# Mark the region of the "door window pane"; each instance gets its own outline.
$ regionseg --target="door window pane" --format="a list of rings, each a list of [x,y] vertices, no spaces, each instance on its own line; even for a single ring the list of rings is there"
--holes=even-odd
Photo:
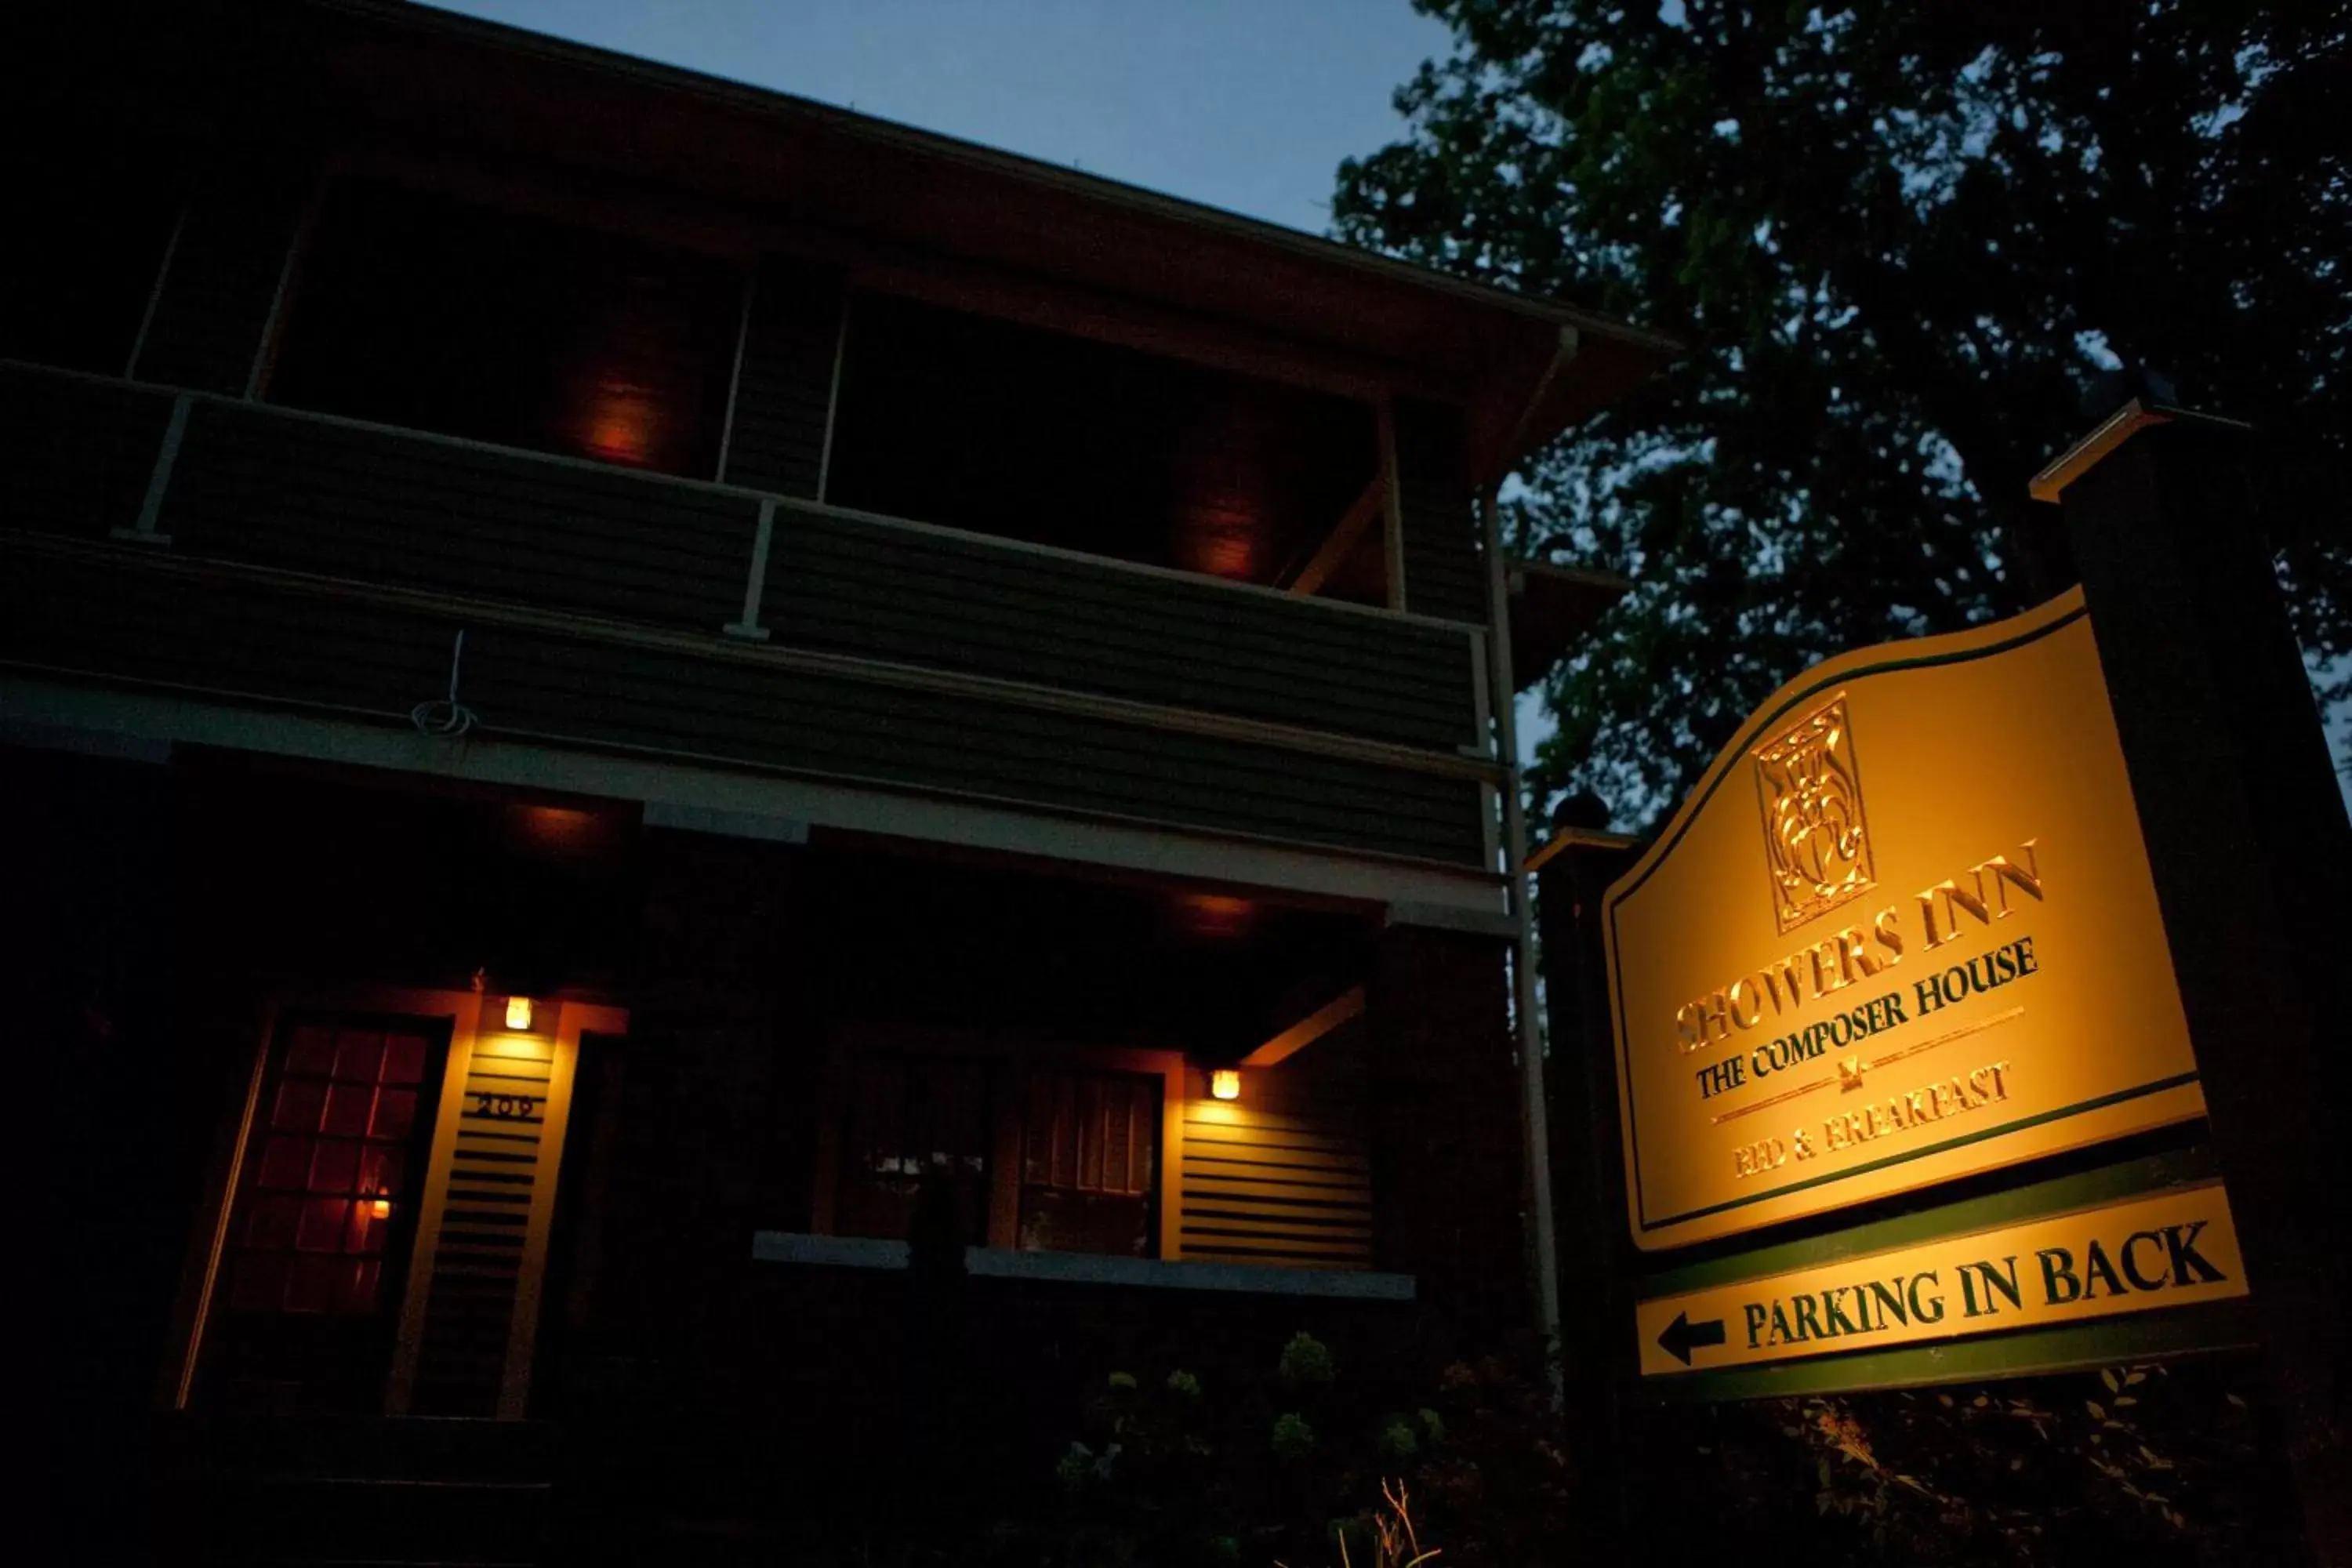
[[[303,1026],[293,1030],[285,1069],[290,1081],[300,1078],[325,1077],[331,1073],[335,1052],[334,1031],[321,1026]]]
[[[306,1185],[314,1145],[312,1139],[284,1134],[273,1134],[268,1139],[258,1175],[258,1185],[269,1189],[300,1189]]]
[[[325,1132],[341,1137],[357,1137],[367,1131],[374,1094],[373,1087],[365,1084],[336,1083],[328,1091],[321,1129]]]
[[[394,1205],[388,1199],[362,1197],[350,1205],[350,1235],[343,1244],[343,1250],[354,1256],[366,1257],[382,1253],[389,1226]]]
[[[1024,1249],[1153,1256],[1157,1248],[1156,1179],[1162,1084],[1158,1077],[1139,1074],[1038,1070],[1027,1075],[1018,1245]]]
[[[247,1246],[256,1249],[282,1249],[292,1246],[301,1206],[300,1199],[280,1194],[260,1196],[254,1204],[247,1228]]]
[[[363,1148],[360,1160],[357,1192],[363,1196],[387,1198],[402,1190],[404,1153],[399,1147],[371,1143]]]
[[[394,1035],[388,1038],[380,1078],[387,1085],[417,1083],[422,1076],[429,1043],[420,1036]]]
[[[380,1068],[383,1047],[383,1036],[371,1032],[345,1033],[338,1042],[333,1072],[337,1079],[365,1084],[375,1081]]]
[[[378,1093],[369,1131],[372,1138],[387,1140],[406,1138],[413,1128],[418,1092],[413,1090],[386,1089]]]
[[[356,1175],[360,1149],[355,1142],[335,1139],[321,1139],[312,1163],[309,1185],[312,1192],[341,1194],[351,1192]]]
[[[294,1132],[315,1131],[319,1126],[328,1086],[315,1079],[289,1078],[280,1087],[271,1121],[273,1128]]]
[[[342,1234],[350,1206],[349,1200],[338,1197],[313,1197],[305,1203],[296,1239],[296,1250],[305,1252],[335,1252],[341,1249],[344,1238]]]

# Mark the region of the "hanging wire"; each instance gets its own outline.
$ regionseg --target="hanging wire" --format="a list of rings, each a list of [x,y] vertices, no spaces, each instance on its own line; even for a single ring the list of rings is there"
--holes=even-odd
[[[462,737],[478,723],[478,716],[459,700],[459,679],[465,633],[461,628],[456,635],[453,648],[448,694],[446,700],[421,701],[410,710],[412,723],[422,735],[453,738]]]

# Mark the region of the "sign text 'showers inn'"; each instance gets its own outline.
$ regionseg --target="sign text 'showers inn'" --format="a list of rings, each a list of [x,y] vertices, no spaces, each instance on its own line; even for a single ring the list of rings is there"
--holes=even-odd
[[[2015,619],[1957,635],[1860,650],[1821,666],[1775,693],[1713,765],[1642,861],[1606,894],[1604,914],[1633,1236],[1643,1248],[1670,1247],[1829,1210],[2202,1114],[2202,1097],[2090,626],[2078,590]]]

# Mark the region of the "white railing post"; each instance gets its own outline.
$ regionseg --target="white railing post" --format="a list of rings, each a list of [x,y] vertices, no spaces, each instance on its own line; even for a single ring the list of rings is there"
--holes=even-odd
[[[728,636],[753,641],[768,641],[771,633],[759,623],[772,541],[776,501],[773,497],[762,497],[760,503],[741,612],[739,621],[726,625],[721,630]]]
[[[191,395],[185,392],[176,395],[136,521],[131,528],[115,527],[110,535],[116,540],[169,547],[172,538],[157,530],[161,509],[184,438],[192,402]]]

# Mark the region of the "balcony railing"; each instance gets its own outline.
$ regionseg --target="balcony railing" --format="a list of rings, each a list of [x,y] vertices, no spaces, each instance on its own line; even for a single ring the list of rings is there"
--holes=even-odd
[[[488,731],[777,766],[1491,869],[1481,789],[1501,777],[1481,745],[1486,724],[1480,629],[866,514],[772,495],[227,398],[16,364],[0,365],[0,523],[23,548],[82,542],[50,565],[52,604],[26,605],[32,622],[55,622],[76,590],[113,629],[59,626],[47,644],[21,624],[6,657],[24,663],[384,714],[402,712],[445,680],[449,628],[466,629],[468,699]],[[205,614],[181,601],[191,573],[211,584]],[[139,656],[149,629],[169,622],[180,635]]]

